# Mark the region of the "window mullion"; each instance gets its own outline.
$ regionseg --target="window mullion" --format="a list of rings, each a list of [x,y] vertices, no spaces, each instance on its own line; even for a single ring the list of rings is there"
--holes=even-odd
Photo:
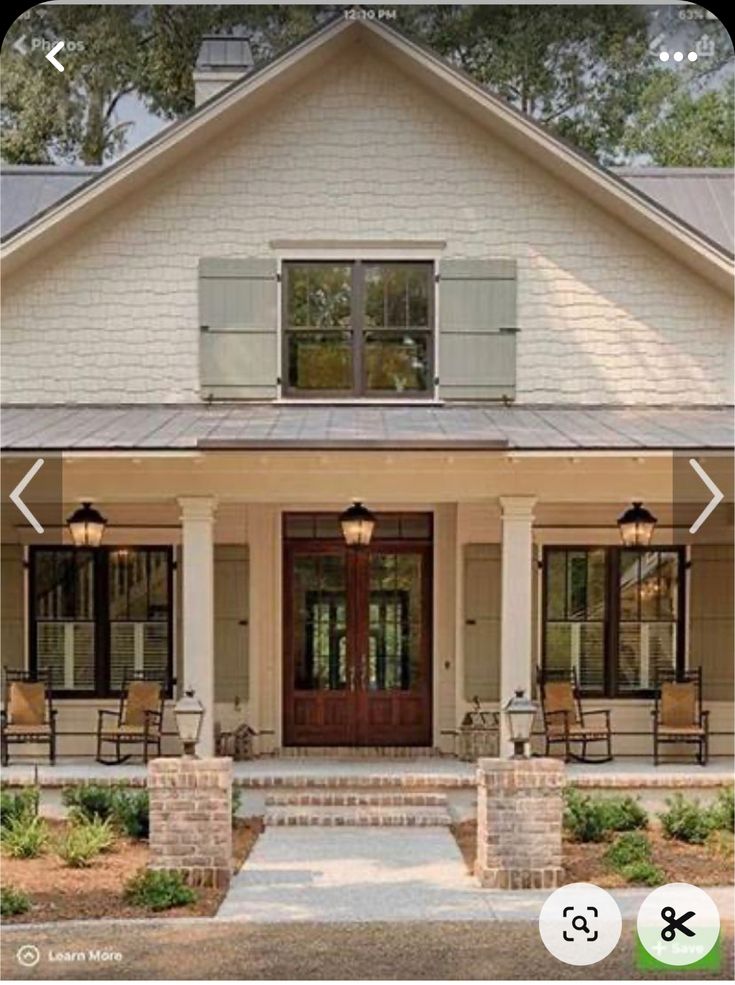
[[[365,393],[364,365],[364,315],[365,293],[364,285],[365,267],[361,261],[355,261],[352,270],[352,291],[350,320],[352,333],[353,372],[353,394],[358,397]]]
[[[606,574],[607,580],[606,603],[605,662],[605,692],[607,697],[618,697],[618,680],[620,593],[619,587],[620,569],[620,553],[618,548],[609,548],[606,552]]]
[[[99,547],[95,552],[94,563],[94,609],[95,631],[95,693],[99,696],[108,696],[110,691],[110,636],[109,613],[109,550]]]

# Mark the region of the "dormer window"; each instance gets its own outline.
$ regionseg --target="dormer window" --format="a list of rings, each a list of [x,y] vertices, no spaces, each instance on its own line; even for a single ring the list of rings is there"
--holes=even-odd
[[[283,264],[283,391],[285,396],[312,397],[425,397],[433,392],[434,316],[432,262],[297,262]]]

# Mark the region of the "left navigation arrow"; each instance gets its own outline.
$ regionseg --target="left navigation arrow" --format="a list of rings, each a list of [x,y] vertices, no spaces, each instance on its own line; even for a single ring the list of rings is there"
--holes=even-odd
[[[44,528],[21,498],[21,494],[27,486],[44,464],[44,459],[39,458],[29,470],[9,495],[10,499],[39,535],[44,533]]]

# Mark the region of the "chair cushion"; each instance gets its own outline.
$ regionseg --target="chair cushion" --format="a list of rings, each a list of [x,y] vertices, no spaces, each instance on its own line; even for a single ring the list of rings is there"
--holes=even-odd
[[[676,726],[663,725],[658,728],[658,735],[677,736],[704,736],[705,730],[698,725]]]
[[[151,711],[159,712],[160,708],[162,686],[160,682],[154,681],[132,681],[128,686],[128,692],[123,722],[127,726],[142,726],[145,721],[145,711]]]
[[[666,682],[661,686],[660,725],[667,727],[672,726],[677,727],[698,725],[696,715],[697,687],[694,682]]]
[[[101,734],[104,737],[117,738],[142,739],[144,734],[144,725],[123,725],[119,727],[113,727],[103,728]],[[149,729],[149,735],[157,735],[158,729]]]
[[[544,687],[544,709],[546,713],[565,711],[569,712],[567,720],[570,724],[577,722],[577,709],[571,682],[547,682]],[[554,726],[558,723],[552,722]]]
[[[51,731],[50,725],[46,724],[26,725],[10,724],[6,726],[5,730],[8,735],[49,735]]]
[[[28,682],[14,681],[9,684],[8,718],[13,725],[43,725],[46,717],[46,685],[42,682]]]

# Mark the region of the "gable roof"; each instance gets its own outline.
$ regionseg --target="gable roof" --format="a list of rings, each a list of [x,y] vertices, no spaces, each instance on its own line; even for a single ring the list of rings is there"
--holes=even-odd
[[[12,233],[3,248],[3,274],[9,274],[60,240],[189,153],[209,143],[316,70],[352,44],[365,44],[506,142],[693,269],[721,289],[733,292],[732,261],[727,250],[578,150],[569,145],[430,51],[381,22],[334,20],[273,61],[236,82],[185,117],[159,133]]]

